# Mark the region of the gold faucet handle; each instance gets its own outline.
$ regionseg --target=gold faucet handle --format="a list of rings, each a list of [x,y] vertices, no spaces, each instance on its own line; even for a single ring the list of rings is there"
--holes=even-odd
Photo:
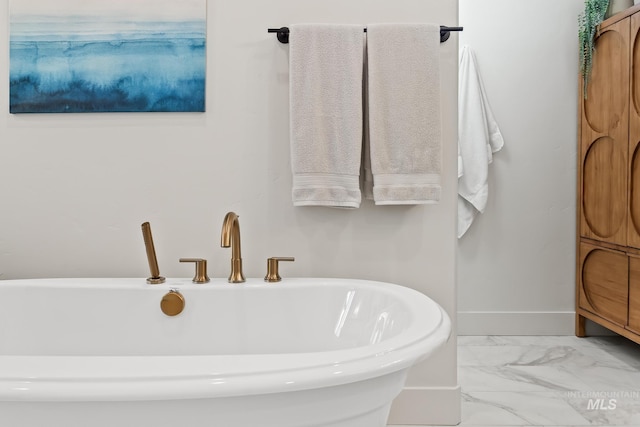
[[[267,259],[267,273],[264,279],[267,282],[278,282],[282,280],[279,274],[279,261],[295,261],[295,257],[272,257]]]
[[[191,262],[195,263],[196,270],[195,275],[193,279],[193,283],[208,283],[210,280],[207,274],[207,262],[205,259],[197,258],[180,258],[179,261],[182,262]]]

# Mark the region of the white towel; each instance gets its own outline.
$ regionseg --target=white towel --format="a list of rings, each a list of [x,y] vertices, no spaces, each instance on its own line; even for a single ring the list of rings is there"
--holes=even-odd
[[[358,208],[361,201],[359,182],[362,142],[363,107],[362,103],[364,32],[362,25],[297,24],[290,27],[290,90],[291,154],[293,178],[292,198],[294,206],[327,206],[349,208]]]
[[[504,141],[497,123],[490,108],[476,62],[475,55],[468,46],[463,46],[460,57],[459,71],[458,130],[458,151],[459,155],[458,184],[458,238],[462,237],[471,225],[478,212],[484,212],[488,197],[488,165],[492,162],[493,154],[503,147]]]
[[[369,24],[367,28],[367,66],[369,141],[365,160],[370,157],[370,169],[365,171],[365,196],[374,198],[376,205],[435,203],[439,201],[441,190],[441,136],[439,59],[440,33],[439,26],[434,24]],[[365,170],[369,166],[367,160]]]

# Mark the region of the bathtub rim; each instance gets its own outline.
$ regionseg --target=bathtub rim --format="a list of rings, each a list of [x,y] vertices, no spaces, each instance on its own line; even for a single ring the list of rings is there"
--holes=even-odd
[[[379,343],[355,348],[312,353],[178,356],[0,356],[0,401],[103,401],[196,399],[285,392],[335,386],[364,380],[408,369],[418,361],[426,358],[449,339],[451,331],[451,322],[446,312],[428,296],[411,288],[389,283],[356,279],[294,278],[275,285],[251,279],[243,287],[307,286],[325,283],[338,285],[346,282],[356,287],[379,288],[398,296],[410,307],[415,320],[411,327],[397,336]],[[17,286],[39,281],[82,285],[86,281],[101,281],[137,282],[144,279],[23,279],[16,281],[0,281],[0,286],[9,282]],[[424,329],[415,326],[429,317],[422,311],[426,308],[437,311],[437,322]],[[169,279],[160,289],[167,290],[176,285],[189,286],[184,279]],[[214,366],[238,366],[238,372],[217,372]],[[172,367],[172,374],[167,374],[167,365]]]

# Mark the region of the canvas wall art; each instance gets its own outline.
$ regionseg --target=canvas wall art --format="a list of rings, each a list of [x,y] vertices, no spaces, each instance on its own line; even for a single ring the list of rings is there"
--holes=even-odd
[[[10,113],[137,112],[201,112],[205,109],[206,50],[206,0],[10,0]]]

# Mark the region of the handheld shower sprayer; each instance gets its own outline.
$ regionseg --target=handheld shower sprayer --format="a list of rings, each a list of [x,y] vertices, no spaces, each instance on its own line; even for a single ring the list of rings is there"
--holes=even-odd
[[[151,275],[146,281],[150,284],[160,284],[165,282],[165,278],[161,276],[159,270],[152,236],[151,229],[149,222],[144,222],[142,225],[142,232],[146,250]]]

